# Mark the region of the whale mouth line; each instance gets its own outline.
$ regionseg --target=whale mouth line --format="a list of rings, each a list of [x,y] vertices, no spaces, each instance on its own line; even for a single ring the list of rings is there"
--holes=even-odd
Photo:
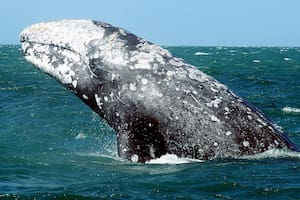
[[[33,49],[34,50],[39,51],[34,48],[34,45],[46,46],[53,49],[56,48],[58,49],[55,51],[66,51],[76,55],[80,57],[80,60],[81,58],[88,67],[90,62],[87,56],[80,53],[69,47],[66,46],[68,45],[60,45],[52,43],[46,43],[34,41],[27,40],[23,40],[22,43],[22,52],[25,58],[32,57],[36,57],[35,52],[30,52],[29,49]],[[95,75],[92,73],[93,76],[97,76]],[[39,58],[34,58],[37,59]],[[90,68],[89,70],[91,71]]]
[[[22,51],[25,59],[37,67],[38,69],[56,79],[63,85],[69,85],[73,84],[73,85],[77,86],[77,82],[74,78],[75,72],[76,69],[73,66],[85,65],[89,71],[91,71],[89,67],[89,60],[87,56],[84,56],[77,51],[74,50],[65,45],[60,45],[53,43],[49,43],[37,41],[27,40],[22,40]],[[96,75],[90,74],[94,77]]]
[[[22,46],[25,45],[23,46],[30,45],[35,45],[35,44],[39,45],[48,46],[53,48],[57,47],[55,48],[62,50],[66,50],[73,53],[78,55],[82,58],[87,57],[85,56],[84,56],[78,52],[73,49],[69,47],[66,46],[68,45],[60,45],[52,43],[46,43],[33,41],[27,40],[29,41],[24,40],[26,41],[22,41]],[[30,47],[23,49],[23,54],[26,56],[27,51]]]

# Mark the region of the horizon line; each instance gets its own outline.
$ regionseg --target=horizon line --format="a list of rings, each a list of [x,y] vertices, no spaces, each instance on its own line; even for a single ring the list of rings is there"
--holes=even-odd
[[[155,44],[164,47],[218,47],[235,48],[300,48],[300,46],[283,46],[277,45],[279,46],[273,45],[162,45],[154,43]],[[21,44],[11,43],[12,44],[6,43],[0,43],[0,46],[21,46]]]

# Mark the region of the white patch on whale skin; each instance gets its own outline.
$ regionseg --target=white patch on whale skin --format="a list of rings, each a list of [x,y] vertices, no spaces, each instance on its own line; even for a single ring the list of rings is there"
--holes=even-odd
[[[150,154],[151,158],[155,158],[155,150],[153,146],[150,146]]]
[[[89,99],[87,95],[84,94],[82,95],[83,99],[89,100],[87,99]]]
[[[106,102],[110,101],[109,100],[107,96],[104,96],[104,101]]]
[[[212,121],[215,122],[220,122],[220,121],[216,116],[212,115],[211,118]]]
[[[168,77],[172,77],[175,73],[175,72],[170,70],[169,71],[168,70],[166,74]]]
[[[111,92],[109,96],[112,103],[114,100],[114,96],[115,96],[113,92]]]
[[[159,98],[163,97],[163,95],[157,88],[153,88],[148,91],[150,93],[148,94],[154,97],[159,97]]]
[[[211,86],[210,89],[211,91],[215,93],[216,93],[220,91]]]
[[[188,75],[190,79],[196,80],[200,82],[205,82],[209,80],[209,76],[205,74],[199,70],[195,68],[190,66],[191,67],[187,67]]]
[[[76,88],[77,86],[77,80],[73,80],[72,83],[73,87]]]
[[[112,34],[107,37],[105,37],[101,40],[97,40],[94,44],[94,45],[99,47],[99,52],[96,51],[98,55],[98,57],[102,57],[102,62],[108,64],[106,65],[111,65],[116,67],[123,66],[121,67],[128,66],[129,62],[129,56],[127,51],[126,51],[124,42],[119,39],[118,37],[118,33],[117,32]]]
[[[215,99],[208,103],[206,103],[207,107],[213,107],[218,108],[220,103],[223,101],[219,98],[217,97],[215,97]]]
[[[133,66],[135,67],[133,68],[138,69],[149,69],[150,70],[151,69],[151,65],[146,61],[141,61]]]
[[[188,73],[187,72],[184,68],[180,67],[182,68],[176,68],[175,73],[176,78],[181,79],[186,79]]]
[[[143,85],[147,85],[148,81],[146,78],[142,78],[141,81]]]
[[[217,89],[222,90],[227,90],[228,89],[227,86],[217,81],[214,81],[213,84]]]
[[[268,125],[268,129],[271,129],[269,130],[274,131],[273,127],[269,126]]]
[[[22,42],[22,47],[21,47],[23,52],[24,52],[30,47],[30,43],[26,42],[24,42],[23,44]]]
[[[102,109],[102,106],[103,104],[101,100],[101,96],[100,98],[97,94],[94,95],[96,102],[97,106],[101,109]]]
[[[171,57],[171,54],[166,50],[162,48],[157,45],[151,44],[147,42],[143,41],[140,41],[140,42],[136,47],[139,49],[131,53],[130,62],[136,62],[136,64],[134,66],[135,69],[147,69],[149,70],[156,66],[150,63],[156,63],[157,62],[163,65],[164,64],[165,64],[163,56],[164,57]]]
[[[112,81],[116,80],[117,76],[116,74],[112,73],[111,76],[111,81]]]
[[[130,83],[129,85],[129,89],[132,91],[136,91],[137,89],[136,84],[134,83]]]
[[[139,159],[139,156],[135,154],[134,153],[131,157],[131,161],[137,163]]]
[[[262,119],[258,118],[255,120],[261,124],[261,125],[266,126],[267,125]]]
[[[173,59],[171,59],[170,58],[169,63],[174,66],[179,67],[183,66],[184,64],[182,61]]]
[[[226,107],[223,109],[227,112],[229,112],[231,110],[227,107]]]
[[[244,148],[245,147],[249,147],[250,144],[249,141],[244,140],[243,143]]]
[[[196,92],[198,91],[193,90],[192,93],[195,95],[199,94]]]
[[[232,132],[230,131],[228,131],[224,134],[227,136],[228,136],[232,135]]]

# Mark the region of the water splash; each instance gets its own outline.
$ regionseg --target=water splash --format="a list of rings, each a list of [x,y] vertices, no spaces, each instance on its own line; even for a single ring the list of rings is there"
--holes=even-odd
[[[242,159],[258,160],[260,159],[273,158],[277,159],[286,158],[299,159],[300,161],[300,152],[291,151],[286,149],[272,149],[265,151],[265,152],[254,155],[248,156],[243,156]]]
[[[204,162],[204,161],[196,159],[186,158],[180,158],[176,155],[172,154],[168,154],[164,155],[159,158],[153,159],[147,162],[147,164],[182,164],[191,163],[200,162]]]

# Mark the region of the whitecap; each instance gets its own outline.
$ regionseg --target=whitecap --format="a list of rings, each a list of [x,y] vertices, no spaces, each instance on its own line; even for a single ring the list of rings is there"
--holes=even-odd
[[[286,57],[283,59],[286,61],[291,61],[293,59]]]
[[[287,107],[283,107],[285,108],[282,108],[282,111],[286,113],[300,113],[300,108]]]
[[[80,133],[74,138],[77,139],[86,139],[87,137],[84,133]]]
[[[197,52],[193,54],[195,55],[202,56],[209,55],[211,53],[201,52]]]

